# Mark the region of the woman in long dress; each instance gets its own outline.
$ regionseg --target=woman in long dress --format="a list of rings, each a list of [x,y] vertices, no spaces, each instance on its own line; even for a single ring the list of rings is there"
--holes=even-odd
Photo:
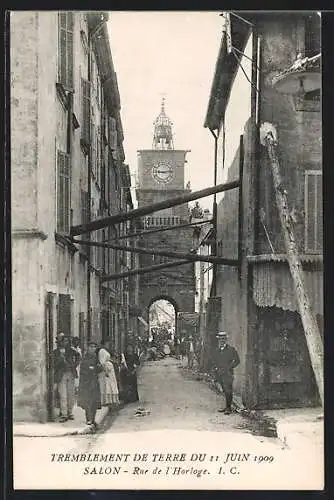
[[[126,403],[138,401],[139,399],[137,384],[137,367],[141,364],[138,356],[135,352],[132,345],[128,345],[126,351],[122,356],[122,361],[121,372],[120,372],[123,391],[122,399]]]
[[[99,381],[101,397],[101,405],[111,407],[119,405],[119,393],[116,375],[110,352],[107,350],[107,346],[105,345],[99,349],[98,356],[98,360],[101,366],[102,370],[99,374]]]

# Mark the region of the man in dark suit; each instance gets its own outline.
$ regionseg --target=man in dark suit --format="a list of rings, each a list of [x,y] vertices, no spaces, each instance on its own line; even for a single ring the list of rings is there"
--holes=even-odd
[[[78,351],[71,346],[70,339],[69,337],[59,333],[57,340],[57,347],[53,352],[54,380],[58,390],[60,403],[60,410],[59,421],[64,422],[68,420],[74,420],[73,411],[75,400],[75,379],[78,375],[77,372],[77,368],[81,360],[81,357]]]
[[[226,332],[219,332],[216,336],[218,341],[218,345],[213,357],[212,364],[215,377],[222,387],[226,401],[226,408],[217,410],[226,414],[230,414],[233,397],[233,388],[234,368],[239,365],[240,361],[239,356],[235,348],[229,345],[227,341],[228,336]]]

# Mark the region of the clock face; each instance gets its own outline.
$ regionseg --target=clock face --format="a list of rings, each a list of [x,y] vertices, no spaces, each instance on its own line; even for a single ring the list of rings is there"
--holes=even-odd
[[[152,171],[152,176],[156,182],[161,183],[166,183],[170,182],[173,178],[174,177],[174,173],[173,169],[171,165],[168,161],[164,160],[158,162],[153,166]]]

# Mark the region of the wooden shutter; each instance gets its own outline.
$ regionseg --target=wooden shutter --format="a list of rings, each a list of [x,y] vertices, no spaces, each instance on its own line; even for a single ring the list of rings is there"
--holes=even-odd
[[[96,141],[96,128],[94,123],[92,121],[91,123],[91,142],[92,150],[91,148],[92,153],[91,157],[92,167],[92,171],[95,178],[96,176],[96,164],[97,160]]]
[[[81,80],[82,96],[82,132],[81,139],[87,147],[90,143],[91,136],[90,138],[91,131],[90,120],[91,119],[90,114],[90,103],[91,87],[90,82],[82,78]]]
[[[59,294],[58,309],[58,333],[62,332],[66,335],[71,336],[71,305],[72,303],[71,296],[67,294]]]
[[[323,219],[322,196],[322,170],[310,170],[305,172],[305,253],[321,253],[323,249]]]
[[[117,149],[117,134],[116,119],[112,117],[109,117],[108,130],[109,134],[108,139],[110,149],[114,151]]]
[[[316,12],[314,12],[306,18],[305,23],[305,56],[310,57],[314,56],[320,53],[321,49],[321,20],[319,16]]]
[[[73,89],[73,12],[61,12],[58,19],[59,25],[59,82],[67,89]]]
[[[96,172],[97,182],[100,187],[101,185],[101,142],[100,137],[101,131],[101,127],[98,126],[96,129]]]
[[[83,190],[81,190],[81,219],[83,224],[89,222],[90,218],[89,201],[88,196],[88,192]],[[82,235],[82,239],[90,239],[90,233],[86,233]]]
[[[85,348],[85,341],[86,337],[85,330],[85,323],[86,325],[85,318],[85,314],[84,312],[80,312],[79,315],[79,332],[80,346],[83,352]]]
[[[57,160],[57,231],[61,233],[69,233],[70,217],[70,159],[69,155],[64,152],[58,151]]]

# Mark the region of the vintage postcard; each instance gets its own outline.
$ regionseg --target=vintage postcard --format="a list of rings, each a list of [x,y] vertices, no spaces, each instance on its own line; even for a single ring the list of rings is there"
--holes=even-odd
[[[323,235],[321,76],[321,14],[315,11],[28,11],[10,12],[11,218],[12,226],[13,463],[14,490],[324,490],[323,371]]]

